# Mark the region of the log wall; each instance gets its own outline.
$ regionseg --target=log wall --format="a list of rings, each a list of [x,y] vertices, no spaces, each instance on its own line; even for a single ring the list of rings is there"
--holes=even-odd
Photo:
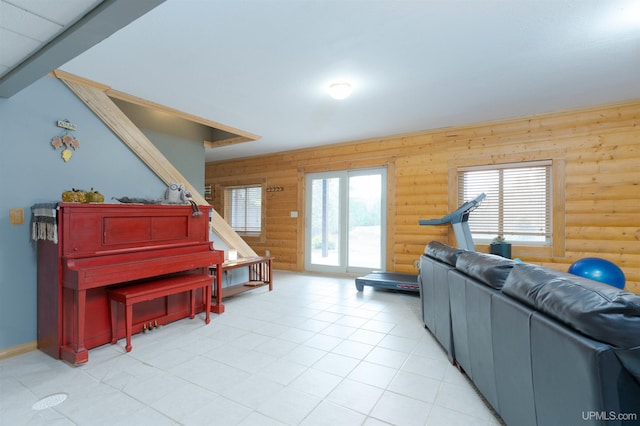
[[[262,182],[267,186],[282,186],[283,192],[266,192],[266,234],[261,240],[246,240],[259,255],[268,249],[275,258],[274,268],[300,272],[304,267],[304,173],[309,172],[386,165],[389,172],[387,271],[416,273],[414,263],[430,240],[438,240],[455,245],[452,228],[448,227],[420,227],[417,220],[441,217],[456,207],[455,169],[460,166],[546,159],[554,160],[554,246],[546,249],[512,246],[512,255],[526,261],[565,271],[577,259],[593,256],[611,260],[622,268],[627,278],[627,289],[640,294],[640,99],[618,104],[431,131],[407,135],[359,141],[236,160],[211,163],[206,165],[205,181],[214,188],[214,207],[220,211],[219,194],[222,185],[243,183]],[[488,246],[477,244],[476,250],[488,252]],[[299,218],[290,218],[290,211],[299,211]]]

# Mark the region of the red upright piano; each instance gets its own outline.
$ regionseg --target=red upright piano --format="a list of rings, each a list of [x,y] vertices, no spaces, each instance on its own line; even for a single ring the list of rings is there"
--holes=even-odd
[[[75,365],[88,362],[88,349],[111,342],[110,312],[106,289],[172,274],[194,273],[208,275],[210,266],[219,265],[224,261],[223,251],[215,250],[209,239],[209,206],[199,206],[201,215],[194,215],[191,206],[150,204],[105,204],[59,203],[57,207],[57,243],[46,239],[38,239],[38,347],[50,356],[63,359]],[[189,316],[189,293],[185,292],[140,303],[133,308],[133,332],[138,333],[150,323],[161,325]],[[119,339],[124,336],[123,307],[119,307],[117,330]],[[199,292],[196,301],[197,311],[201,312],[206,302]],[[212,311],[218,312],[221,306],[212,305]]]

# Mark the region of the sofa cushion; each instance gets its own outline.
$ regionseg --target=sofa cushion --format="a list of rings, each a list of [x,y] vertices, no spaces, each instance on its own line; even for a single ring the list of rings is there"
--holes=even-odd
[[[515,262],[509,259],[495,255],[468,251],[465,251],[458,256],[456,263],[456,269],[472,278],[477,280],[484,284],[496,289],[501,289]]]
[[[425,254],[432,258],[436,259],[440,261],[448,264],[455,267],[458,256],[465,250],[459,248],[455,248],[440,242],[436,241],[431,241],[427,246],[425,250]]]
[[[607,343],[616,348],[627,349],[640,347],[640,296],[590,279],[529,264],[516,264],[501,290],[506,294],[552,317],[570,327],[596,340]]]

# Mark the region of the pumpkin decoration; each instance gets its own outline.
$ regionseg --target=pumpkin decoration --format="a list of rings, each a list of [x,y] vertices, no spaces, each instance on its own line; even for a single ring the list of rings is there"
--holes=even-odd
[[[75,202],[82,203],[87,202],[87,195],[85,191],[78,189],[72,188],[72,191],[64,191],[62,194],[62,202]]]
[[[91,187],[91,191],[89,191],[86,195],[86,201],[90,203],[103,203],[104,201],[104,195],[97,191],[92,188]]]

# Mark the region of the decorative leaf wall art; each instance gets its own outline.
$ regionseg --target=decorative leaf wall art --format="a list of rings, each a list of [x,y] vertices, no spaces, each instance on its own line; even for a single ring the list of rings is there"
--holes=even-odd
[[[78,150],[80,146],[80,141],[71,133],[67,129],[63,134],[56,136],[52,138],[51,143],[55,150],[57,150],[62,147],[65,147],[61,153],[62,158],[66,163],[70,160],[73,155],[73,151],[69,148],[73,148],[73,150]],[[61,126],[59,120],[58,125],[60,127],[69,128],[73,128],[75,131],[75,125],[72,125],[65,120],[63,123],[68,124],[68,125]]]

